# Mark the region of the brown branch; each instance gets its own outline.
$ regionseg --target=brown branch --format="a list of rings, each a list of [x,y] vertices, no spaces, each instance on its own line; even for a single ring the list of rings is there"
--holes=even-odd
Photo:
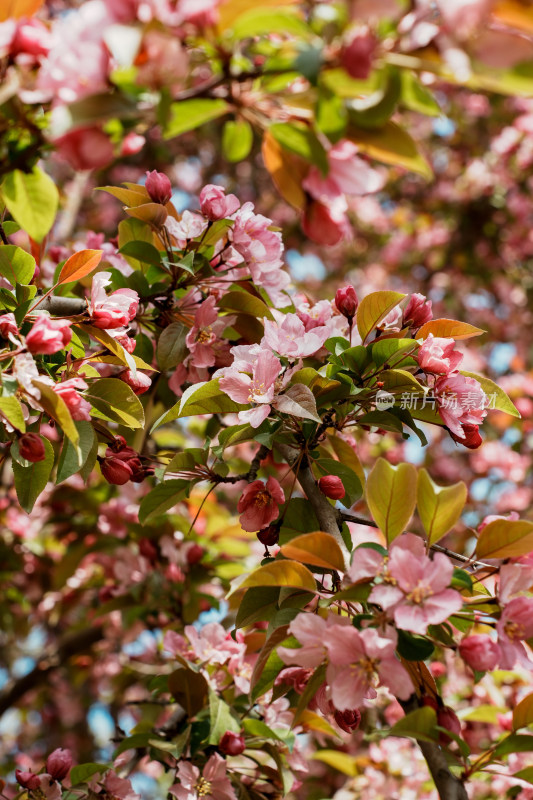
[[[429,547],[436,552],[440,552],[445,554],[450,557],[463,563],[466,563],[473,567],[482,567],[491,569],[495,566],[482,561],[472,561],[471,557],[463,555],[437,544],[434,544]],[[340,516],[342,520],[375,528],[379,527],[374,521],[361,517],[345,513],[341,513]]]
[[[49,673],[63,666],[70,657],[86,651],[103,638],[103,626],[95,626],[78,632],[66,635],[59,643],[55,653],[44,655],[31,672],[17,680],[10,681],[0,694],[0,716],[19,701],[26,693],[39,687],[46,679]]]
[[[48,312],[53,315],[60,316],[73,316],[83,314],[87,309],[87,304],[84,299],[68,297],[54,296],[49,296],[40,303],[39,308]]]

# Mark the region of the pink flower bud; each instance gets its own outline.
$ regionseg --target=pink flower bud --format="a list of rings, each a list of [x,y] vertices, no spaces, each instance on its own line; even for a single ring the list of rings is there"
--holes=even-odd
[[[15,774],[16,779],[20,786],[27,789],[31,790],[35,790],[39,788],[40,784],[39,776],[34,774],[30,771],[23,771],[16,769]]]
[[[49,755],[46,762],[46,770],[54,780],[61,781],[68,775],[73,763],[72,755],[68,749],[58,748]]]
[[[137,154],[142,149],[146,142],[145,137],[132,131],[126,135],[121,144],[121,156],[129,156]]]
[[[340,728],[347,733],[351,733],[360,726],[361,718],[361,714],[358,709],[352,709],[354,710],[335,711],[334,716],[335,721]]]
[[[447,706],[442,706],[437,713],[437,724],[458,736],[461,736],[461,724],[453,709]],[[439,736],[439,741],[441,745],[446,746],[452,741],[450,737],[441,732]]]
[[[101,463],[101,472],[107,482],[114,485],[123,485],[129,481],[133,475],[133,471],[127,462],[117,457],[113,456],[111,457],[106,457]]]
[[[449,432],[453,440],[469,449],[476,449],[480,447],[483,442],[481,435],[479,433],[479,426],[474,424],[465,424],[461,427],[465,436],[461,438],[452,431]]]
[[[411,296],[403,314],[403,325],[409,323],[412,328],[419,328],[424,324],[433,318],[432,309],[432,301],[427,300],[425,296],[415,292]]]
[[[172,187],[169,178],[164,174],[155,170],[146,173],[147,177],[146,176],[145,186],[152,201],[159,204],[165,205],[170,201],[172,194]]]
[[[230,731],[227,731],[221,738],[218,746],[220,751],[226,755],[236,756],[242,754],[246,747],[244,738],[241,734]]]
[[[9,334],[18,335],[18,326],[15,319],[14,314],[10,312],[0,316],[0,334],[3,338],[8,339]]]
[[[320,491],[327,497],[335,500],[344,498],[346,493],[342,481],[338,476],[332,475],[328,475],[320,478],[318,484]]]
[[[71,324],[70,320],[52,319],[44,315],[40,315],[38,320],[34,324],[31,330],[26,337],[26,344],[29,351],[33,354],[53,354],[64,348],[70,341],[72,337]]]
[[[357,295],[353,286],[349,285],[337,290],[335,297],[335,305],[340,313],[350,321],[354,319],[359,303]]]
[[[226,195],[223,187],[216,185],[209,184],[204,187],[200,194],[200,205],[202,213],[210,220],[212,221],[228,217],[237,211],[240,206],[240,202],[234,194]]]
[[[45,448],[41,437],[35,433],[25,433],[18,440],[19,453],[24,460],[35,463],[45,459]]]
[[[499,645],[491,639],[489,635],[485,634],[476,634],[467,636],[463,639],[459,646],[459,652],[462,659],[474,670],[481,672],[495,669],[501,657],[501,651]]]
[[[199,544],[195,543],[187,549],[186,556],[187,561],[189,565],[193,565],[199,562],[203,558],[205,551]]]
[[[350,76],[355,79],[364,80],[368,77],[372,68],[372,62],[376,48],[377,40],[371,30],[366,26],[360,26],[352,32],[352,35],[342,49],[340,56],[341,63],[343,67]]]
[[[124,370],[118,377],[130,387],[136,395],[140,395],[147,391],[151,386],[152,382],[149,376],[141,372],[137,371],[135,376],[131,370]]]

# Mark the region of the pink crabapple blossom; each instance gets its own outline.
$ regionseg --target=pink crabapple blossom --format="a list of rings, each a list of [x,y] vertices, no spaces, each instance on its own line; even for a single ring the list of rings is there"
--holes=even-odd
[[[463,358],[462,354],[455,350],[455,340],[453,339],[435,337],[430,333],[421,346],[416,356],[419,365],[425,372],[438,375],[447,375],[454,372]]]
[[[105,287],[111,282],[111,273],[103,271],[96,274],[93,279],[92,285],[91,298],[88,305],[88,309],[92,324],[96,327],[103,329],[109,329],[122,328],[135,318],[139,302],[139,296],[134,290],[125,288],[116,290],[109,295],[106,294]]]
[[[71,324],[70,320],[52,319],[45,314],[41,314],[26,337],[26,345],[29,351],[33,354],[44,354],[48,355],[56,353],[67,346],[72,338]]]
[[[236,796],[226,773],[226,762],[219,754],[213,753],[201,771],[197,766],[188,761],[180,761],[177,770],[177,775],[179,782],[170,787],[169,792],[179,800],[230,800],[237,800]]]
[[[267,480],[266,484],[259,480],[253,481],[246,486],[238,502],[237,509],[240,515],[239,519],[242,529],[251,532],[259,531],[265,528],[279,516],[279,507],[285,500],[284,492],[278,481],[271,476]]]

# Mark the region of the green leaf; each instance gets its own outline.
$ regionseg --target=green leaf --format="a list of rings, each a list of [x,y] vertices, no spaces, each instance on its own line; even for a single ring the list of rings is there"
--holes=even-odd
[[[408,661],[422,661],[427,660],[431,656],[435,649],[433,643],[423,636],[410,633],[402,630],[398,630],[398,642],[397,649],[399,654]]]
[[[31,512],[37,499],[47,485],[54,463],[54,451],[50,442],[43,437],[40,437],[45,449],[45,459],[35,463],[24,461],[20,463],[13,458],[12,465],[17,496],[20,505],[27,513]]]
[[[401,167],[421,175],[429,180],[433,178],[433,171],[429,163],[419,151],[415,142],[409,134],[395,123],[388,121],[383,127],[370,129],[366,129],[351,127],[348,130],[347,138],[356,144],[360,152],[365,153],[372,158],[387,164]]]
[[[329,170],[326,151],[311,128],[303,123],[274,123],[269,128],[269,132],[282,147],[292,152],[318,167],[325,176]]]
[[[230,120],[225,123],[222,138],[222,148],[224,157],[232,163],[239,162],[248,157],[253,144],[253,130],[249,122],[245,120],[240,119],[238,120]]]
[[[371,353],[372,359],[376,365],[380,367],[388,362],[388,367],[401,365],[405,366],[416,363],[414,359],[408,359],[404,356],[407,352],[411,353],[416,352],[419,346],[417,342],[410,339],[401,339],[392,338],[388,339],[381,339],[371,345]]]
[[[192,484],[191,481],[184,479],[171,479],[163,482],[159,484],[146,495],[141,500],[139,511],[139,522],[143,525],[150,519],[166,512],[187,494]]]
[[[429,706],[425,706],[407,714],[392,726],[386,735],[391,736],[410,737],[424,741],[434,741],[439,738],[435,731],[437,720],[435,710]]]
[[[93,416],[121,424],[133,429],[142,428],[144,424],[144,412],[142,404],[129,386],[121,380],[112,378],[104,378],[93,382],[85,396],[91,403]]]
[[[210,731],[208,740],[208,744],[218,745],[222,737],[227,731],[240,732],[240,726],[236,719],[232,716],[229,706],[209,687],[209,711]]]
[[[344,571],[345,566],[343,553],[333,536],[325,532],[317,531],[318,532],[307,533],[292,539],[281,547],[282,554],[285,558],[330,570]]]
[[[467,487],[462,481],[447,487],[440,486],[433,482],[428,472],[423,467],[418,473],[417,499],[418,513],[428,537],[429,545],[437,542],[453,528],[459,520],[467,498]]]
[[[274,740],[283,741],[283,739],[261,720],[250,718],[245,718],[243,721],[243,727],[245,732],[248,736],[259,737],[266,740]]]
[[[397,292],[389,291],[379,291],[368,294],[364,297],[358,306],[356,320],[359,333],[364,344],[370,333],[378,327],[380,323],[386,316],[406,295]]]
[[[514,417],[520,418],[520,413],[514,405],[504,390],[491,380],[485,377],[472,372],[461,371],[462,375],[473,378],[480,384],[482,389],[489,399],[490,402],[488,408],[498,410],[508,414]]]
[[[264,301],[247,291],[239,291],[235,290],[222,295],[218,303],[218,308],[228,311],[234,311],[243,314],[249,315],[259,319],[263,318],[272,319],[271,311]]]
[[[36,166],[29,174],[18,170],[8,173],[1,186],[1,192],[4,202],[10,213],[18,224],[37,242],[41,242],[49,232],[54,222],[58,205],[59,193],[52,179]]]
[[[528,554],[533,550],[533,523],[525,520],[518,520],[496,519],[486,525],[479,535],[476,547],[476,553],[479,558],[513,558]]]
[[[401,81],[398,69],[389,67],[382,71],[382,86],[376,91],[369,95],[359,98],[355,98],[346,102],[349,110],[349,118],[354,125],[364,128],[378,128],[383,126],[390,118],[396,109],[401,90]]]
[[[160,266],[162,254],[154,245],[144,241],[134,240],[125,243],[119,250],[120,253],[125,256],[129,256],[141,262],[156,266]]]
[[[20,402],[16,396],[0,396],[0,415],[6,419],[12,426],[14,428],[22,433],[26,432],[26,423],[23,414]]]
[[[188,352],[188,348],[185,342],[189,329],[179,322],[173,322],[163,330],[157,344],[157,361],[161,369],[165,371],[173,368],[183,361]]]
[[[237,629],[250,625],[257,621],[269,620],[276,608],[279,596],[279,587],[252,587],[246,591],[241,601],[237,612],[235,624]]]
[[[351,777],[355,777],[360,771],[357,758],[347,753],[336,750],[322,749],[313,753],[312,758],[319,761],[340,772]]]
[[[64,433],[76,448],[78,446],[79,438],[79,434],[71,415],[68,407],[60,395],[55,392],[52,387],[42,381],[34,380],[33,384],[40,392],[39,402],[49,416],[59,423]]]
[[[275,630],[268,638],[258,655],[253,671],[251,680],[252,696],[254,700],[271,688],[280,672],[286,665],[277,652],[277,646],[281,645],[288,637],[288,626],[284,626]]]
[[[113,765],[109,764],[85,763],[86,764],[77,765],[72,768],[69,775],[72,786],[85,782],[97,774],[101,775],[109,770],[108,769]]]
[[[513,753],[526,752],[533,751],[533,735],[521,734],[512,733],[501,741],[495,749],[494,754],[497,757],[501,757]]]
[[[523,727],[526,727],[533,724],[533,693],[528,694],[513,708],[513,730],[517,730]]]
[[[307,38],[311,35],[311,31],[303,19],[300,11],[287,8],[269,8],[261,6],[253,8],[238,16],[231,26],[232,33],[235,40],[253,37],[264,34],[278,33],[283,35],[292,34],[299,37]]]
[[[422,85],[415,73],[406,69],[401,69],[401,103],[409,109],[430,116],[440,116],[442,113],[440,106],[433,95],[426,87]]]
[[[330,475],[334,475],[340,478],[343,484],[346,494],[340,501],[346,508],[350,507],[361,497],[363,492],[360,480],[356,473],[348,466],[340,461],[334,459],[324,458],[320,458],[313,463],[313,468],[320,473],[321,476]]]
[[[181,705],[186,712],[188,719],[194,716],[205,707],[209,688],[206,678],[200,673],[188,668],[180,667],[168,676],[168,687],[175,700]]]
[[[77,448],[73,445],[71,441],[65,438],[59,459],[56,479],[56,483],[60,483],[80,470],[85,464],[97,440],[92,424],[88,421],[76,421],[74,422],[79,434],[79,444]]]
[[[197,98],[173,103],[170,105],[170,117],[165,128],[164,135],[165,139],[173,138],[203,125],[213,120],[230,112],[232,107],[223,99],[204,99]]]
[[[4,245],[0,247],[0,274],[4,277],[15,287],[17,283],[25,285],[29,284],[33,277],[36,267],[35,259],[28,253],[21,248],[13,245]]]
[[[218,380],[210,380],[212,381],[195,384],[186,390],[179,401],[161,417],[154,424],[152,431],[164,424],[179,418],[204,414],[226,413],[238,411],[245,407],[231,400],[219,387]]]
[[[416,503],[417,470],[413,465],[405,463],[393,466],[383,458],[379,458],[368,476],[366,487],[367,502],[374,520],[385,536],[389,544],[405,530],[414,511]]]

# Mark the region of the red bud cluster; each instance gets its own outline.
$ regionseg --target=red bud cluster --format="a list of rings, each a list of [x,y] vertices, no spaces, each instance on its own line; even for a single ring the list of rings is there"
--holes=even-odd
[[[108,483],[115,485],[123,485],[131,480],[132,482],[139,483],[143,481],[148,475],[153,474],[153,470],[144,466],[139,453],[132,448],[126,445],[124,438],[120,436],[115,438],[112,444],[107,448],[105,458],[100,460],[102,474]]]

